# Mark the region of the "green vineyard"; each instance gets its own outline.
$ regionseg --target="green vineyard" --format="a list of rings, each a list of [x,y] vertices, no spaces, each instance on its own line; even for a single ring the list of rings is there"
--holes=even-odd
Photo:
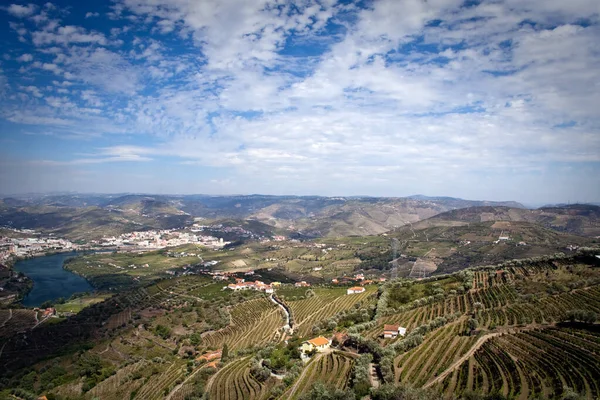
[[[295,384],[280,399],[293,399],[310,390],[313,385],[318,382],[338,388],[343,389],[347,386],[355,355],[338,352],[317,355],[307,366]]]
[[[425,341],[419,346],[410,351],[400,355],[395,360],[396,382],[402,382],[407,381],[419,386],[424,385],[430,378],[442,372],[466,353],[470,350],[477,340],[477,338],[472,336],[464,336],[460,334],[466,330],[466,319],[463,318],[453,323],[447,325],[428,335]]]
[[[208,398],[212,400],[257,400],[264,399],[269,397],[269,389],[275,384],[273,377],[263,383],[258,382],[250,373],[251,364],[249,356],[244,358],[230,362],[213,377],[209,383],[208,388]]]
[[[220,348],[226,343],[230,349],[239,349],[254,346],[272,341],[280,341],[283,337],[280,328],[285,324],[281,309],[267,298],[261,296],[261,298],[248,301],[237,305],[231,312],[231,322],[229,326],[220,330],[212,332],[207,332],[203,337],[203,345],[212,348]]]
[[[310,335],[313,324],[329,318],[342,311],[351,309],[355,304],[363,302],[374,301],[373,295],[376,293],[376,287],[372,286],[365,289],[367,289],[364,293],[348,295],[346,293],[346,289],[316,289],[314,296],[306,299],[291,301],[285,300],[291,310],[294,323],[294,330],[301,336],[306,336]]]
[[[486,393],[500,393],[510,398],[525,399],[534,397],[549,398],[561,398],[567,387],[579,393],[585,393],[587,398],[594,399],[600,397],[600,332],[598,328],[588,329],[560,327],[533,330],[499,336],[489,340],[455,371],[450,374],[438,385],[447,397],[467,391],[480,391]]]

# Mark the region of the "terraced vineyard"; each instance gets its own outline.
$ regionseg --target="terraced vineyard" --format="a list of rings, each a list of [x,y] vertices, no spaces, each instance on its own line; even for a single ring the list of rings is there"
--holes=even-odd
[[[137,393],[134,399],[136,400],[157,399],[155,400],[164,399],[165,394],[169,392],[175,385],[178,379],[182,379],[186,370],[185,365],[182,361],[172,363],[163,372],[156,376],[152,376]]]
[[[241,359],[230,362],[213,377],[209,383],[208,388],[209,399],[214,400],[257,400],[269,398],[269,390],[274,384],[274,378],[269,379],[263,383],[258,382],[250,373],[250,357],[246,357]]]
[[[126,398],[130,398],[130,394],[137,389],[144,383],[143,379],[131,379],[134,373],[144,368],[148,363],[147,361],[143,360],[125,367],[116,372],[117,373],[105,380],[88,392],[85,397],[88,399],[119,400]]]
[[[463,295],[450,296],[442,301],[437,302],[395,314],[383,317],[378,320],[375,327],[365,332],[363,336],[374,338],[380,336],[383,330],[384,324],[398,324],[409,329],[409,330],[433,320],[438,317],[452,314],[456,312],[466,313],[473,312],[475,303],[481,303],[483,309],[502,308],[516,300],[516,294],[515,289],[507,285],[497,285],[485,289],[477,290],[473,290]]]
[[[586,328],[564,327],[551,327],[495,337],[488,341],[472,356],[436,386],[449,398],[473,390],[491,393],[499,392],[506,396],[522,399],[538,396],[544,398],[561,398],[566,386],[584,395],[589,399],[595,399],[600,395],[600,330],[596,327]]]
[[[230,349],[240,349],[279,340],[283,337],[278,331],[284,324],[283,315],[281,309],[264,296],[260,298],[248,301],[235,306],[231,312],[231,324],[225,328],[218,331],[209,332],[203,336],[203,344],[211,348],[221,348],[225,342]]]
[[[36,311],[24,309],[17,309],[13,310],[0,310],[0,338],[9,337],[14,334],[31,328],[37,324],[36,317]]]
[[[347,353],[334,352],[326,354],[321,354],[315,357],[305,368],[302,374],[290,389],[280,399],[293,399],[308,391],[317,381],[343,390],[347,386],[354,361],[354,355]]]
[[[477,340],[476,336],[463,336],[462,334],[466,328],[466,317],[447,325],[428,335],[423,343],[419,346],[409,351],[398,356],[395,360],[396,382],[405,381],[410,382],[416,386],[421,386],[427,382],[430,378],[442,372],[470,350]]]
[[[294,328],[300,336],[306,336],[310,334],[313,324],[329,318],[339,312],[350,309],[356,304],[360,302],[374,301],[374,295],[377,289],[374,285],[366,288],[365,293],[348,295],[346,293],[346,289],[316,289],[314,296],[306,299],[291,301],[285,300],[292,312],[292,316],[294,320]]]
[[[534,298],[530,302],[513,304],[505,307],[488,309],[480,313],[478,318],[482,327],[519,325],[535,323],[539,324],[556,322],[564,318],[569,310],[578,309],[590,310],[600,314],[600,285],[594,286],[552,296],[548,296],[540,298]]]

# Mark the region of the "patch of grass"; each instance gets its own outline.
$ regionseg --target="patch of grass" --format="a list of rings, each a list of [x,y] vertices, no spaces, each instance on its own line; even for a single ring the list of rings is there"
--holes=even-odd
[[[86,307],[103,301],[111,297],[111,294],[95,294],[95,295],[79,297],[74,299],[69,300],[62,304],[56,304],[55,308],[57,312],[70,312],[77,313]]]

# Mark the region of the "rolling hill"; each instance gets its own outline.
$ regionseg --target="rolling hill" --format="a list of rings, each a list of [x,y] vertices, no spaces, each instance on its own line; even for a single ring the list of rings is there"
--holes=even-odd
[[[492,221],[506,221],[535,223],[560,232],[593,237],[600,235],[600,207],[591,205],[571,205],[559,207],[547,207],[534,210],[525,209],[519,203],[474,201],[445,197],[414,196],[402,198],[292,196],[267,196],[263,195],[229,196],[188,195],[184,196],[127,194],[123,195],[76,195],[63,194],[55,196],[23,197],[8,198],[0,203],[0,225],[49,230],[71,237],[84,237],[88,231],[92,237],[107,232],[117,233],[144,228],[167,228],[180,227],[190,223],[195,218],[202,218],[210,222],[226,220],[253,220],[293,233],[294,237],[306,238],[317,237],[359,236],[379,234],[407,225],[416,228],[443,225],[460,225],[468,223]]]
[[[168,228],[182,226],[191,222],[192,218],[197,217],[211,221],[228,220],[255,220],[277,228],[295,232],[295,236],[303,238],[310,237],[363,235],[379,234],[403,225],[419,221],[458,207],[483,206],[521,206],[517,203],[474,201],[451,198],[394,198],[348,197],[237,195],[233,196],[188,195],[184,196],[127,194],[121,195],[111,195],[59,194],[8,198],[0,203],[0,225],[10,225],[16,227],[50,230],[68,237],[84,237],[88,231],[91,238],[104,233],[113,234],[143,228]]]
[[[448,211],[440,214],[420,226],[428,226],[450,222],[467,223],[491,221],[519,221],[535,223],[557,231],[584,236],[600,236],[600,207],[595,205],[575,204],[558,207],[547,207],[531,210],[516,208],[491,206],[479,207],[472,207]]]

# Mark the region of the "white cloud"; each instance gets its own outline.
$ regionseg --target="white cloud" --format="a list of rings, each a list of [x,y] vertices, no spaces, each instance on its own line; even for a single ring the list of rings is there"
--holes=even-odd
[[[72,43],[79,44],[83,43],[88,44],[92,43],[94,44],[105,45],[109,43],[103,33],[95,32],[89,32],[81,27],[69,25],[70,26],[61,26],[56,29],[36,31],[32,33],[32,40],[35,46],[42,46],[52,44],[56,44],[67,45]]]
[[[33,60],[33,56],[30,54],[25,53],[27,54],[23,54],[15,59],[18,61],[21,62],[30,62]]]
[[[97,12],[88,12],[85,14],[85,18],[99,17],[101,15]]]
[[[12,4],[6,8],[7,12],[12,15],[16,17],[22,18],[27,17],[31,15],[36,12],[36,7],[34,4],[22,5],[14,4]]]

